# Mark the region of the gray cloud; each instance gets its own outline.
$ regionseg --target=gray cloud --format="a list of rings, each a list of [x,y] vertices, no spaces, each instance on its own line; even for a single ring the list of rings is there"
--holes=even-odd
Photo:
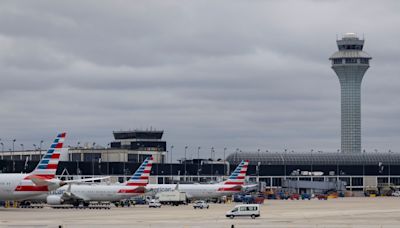
[[[353,31],[366,37],[365,50],[373,56],[371,67],[364,78],[362,100],[362,119],[363,147],[370,151],[374,149],[399,151],[400,109],[396,98],[400,95],[399,63],[400,18],[398,1],[367,3],[360,1],[297,1],[65,1],[56,3],[51,1],[1,1],[0,6],[0,136],[9,148],[12,137],[29,146],[45,138],[47,144],[56,132],[64,129],[69,132],[68,144],[74,145],[78,141],[94,141],[105,146],[111,139],[111,130],[154,127],[165,129],[167,143],[175,145],[175,155],[181,155],[184,145],[188,145],[191,155],[200,145],[205,156],[211,147],[216,147],[218,156],[222,156],[223,147],[253,151],[258,149],[307,151],[313,150],[336,151],[340,146],[340,96],[338,79],[330,67],[329,56],[336,51],[335,40],[337,34]]]

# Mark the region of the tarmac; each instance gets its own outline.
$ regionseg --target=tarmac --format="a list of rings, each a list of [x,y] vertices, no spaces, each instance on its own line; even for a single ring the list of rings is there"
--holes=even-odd
[[[193,209],[192,205],[178,206],[163,206],[159,208],[149,208],[145,205],[138,205],[128,208],[119,208],[113,207],[109,210],[89,209],[54,209],[47,207],[40,209],[8,208],[0,208],[0,227],[61,227],[65,228],[76,227],[80,228],[93,227],[160,227],[164,228],[175,227],[204,227],[208,228],[221,227],[237,228],[252,227],[276,227],[280,228],[293,227],[307,228],[312,227],[325,228],[348,228],[352,227],[363,228],[389,228],[400,227],[400,198],[390,197],[378,197],[376,198],[341,198],[325,200],[266,200],[261,207],[261,216],[253,220],[249,217],[230,219],[225,217],[225,213],[236,205],[236,203],[222,204],[210,204],[210,209]]]

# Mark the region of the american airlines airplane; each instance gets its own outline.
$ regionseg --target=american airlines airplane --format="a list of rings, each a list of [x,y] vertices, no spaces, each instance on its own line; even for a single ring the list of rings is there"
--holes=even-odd
[[[61,154],[66,152],[62,149],[66,134],[65,132],[57,135],[50,147],[37,166],[32,172],[27,174],[11,173],[4,173],[0,174],[0,200],[23,200],[33,196],[38,195],[57,189],[65,183],[55,177],[56,172]]]
[[[248,161],[242,161],[226,181],[214,184],[149,184],[145,187],[149,192],[150,195],[165,191],[172,191],[177,190],[181,192],[185,192],[188,199],[206,199],[217,198],[223,196],[229,196],[239,192],[242,190],[244,183],[248,165]]]
[[[115,202],[145,193],[149,178],[153,162],[153,158],[149,156],[141,165],[133,175],[127,182],[120,184],[112,184],[108,185],[104,184],[95,184],[87,185],[89,184],[82,185],[78,184],[68,184],[49,194],[43,195],[34,199],[36,200],[46,200],[48,205],[54,205],[71,204],[78,207],[82,202],[83,206],[89,206],[90,201],[106,201]]]

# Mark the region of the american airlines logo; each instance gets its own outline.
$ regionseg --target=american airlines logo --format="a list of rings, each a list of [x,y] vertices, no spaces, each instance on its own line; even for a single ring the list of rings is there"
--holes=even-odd
[[[161,187],[159,188],[149,189],[148,192],[158,193],[161,192],[171,192],[175,189],[164,187],[166,188]]]

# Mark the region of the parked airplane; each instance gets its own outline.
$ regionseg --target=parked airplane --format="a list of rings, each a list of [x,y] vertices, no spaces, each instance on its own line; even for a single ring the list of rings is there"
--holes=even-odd
[[[159,192],[167,191],[171,191],[178,190],[186,193],[187,198],[191,200],[194,199],[205,199],[218,198],[222,196],[229,196],[241,191],[243,187],[247,170],[248,165],[248,161],[242,161],[226,181],[214,184],[148,184],[145,188],[149,191],[149,195],[153,194],[154,195]]]
[[[50,147],[37,166],[32,172],[27,174],[13,173],[4,173],[0,174],[0,200],[23,200],[30,197],[48,192],[56,189],[66,183],[55,177],[56,172],[61,154],[66,152],[62,149],[63,143],[65,139],[66,133],[62,133],[57,135]]]
[[[93,184],[89,185],[71,184],[62,187],[55,191],[41,197],[45,199],[49,205],[54,205],[71,204],[78,207],[81,203],[85,206],[89,205],[90,201],[108,201],[115,202],[145,193],[153,162],[153,158],[149,156],[141,165],[129,180],[121,184],[112,184],[108,185],[104,184]]]

